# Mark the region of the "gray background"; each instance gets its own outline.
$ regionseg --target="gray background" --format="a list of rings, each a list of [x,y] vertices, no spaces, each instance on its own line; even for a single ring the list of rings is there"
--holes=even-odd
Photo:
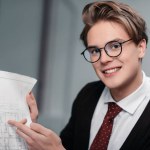
[[[91,65],[82,58],[80,54],[84,48],[79,38],[79,36],[83,26],[81,18],[82,9],[86,3],[94,1],[88,0],[37,0],[0,0],[0,70],[19,73],[37,78],[39,80],[34,89],[34,93],[37,99],[40,112],[39,118],[39,122],[45,126],[59,133],[70,117],[71,106],[74,99],[79,91],[86,83],[94,80],[98,80]],[[149,11],[150,1],[146,0],[119,0],[134,7],[145,19],[149,30],[150,27],[150,22]],[[148,44],[147,53],[143,62],[143,69],[147,75],[150,75],[149,62],[150,57],[149,46]],[[45,26],[43,26],[43,14],[44,10],[43,7],[44,1],[48,3],[49,10],[44,14],[47,14]],[[46,28],[45,32],[41,29]],[[45,40],[42,35],[47,38]],[[44,43],[45,46],[40,46]]]

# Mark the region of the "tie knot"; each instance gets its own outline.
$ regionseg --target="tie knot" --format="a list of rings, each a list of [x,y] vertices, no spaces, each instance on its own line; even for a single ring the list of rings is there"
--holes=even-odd
[[[116,104],[117,103],[111,102],[108,104],[108,113],[107,111],[108,115],[108,116],[110,119],[114,119],[119,113],[119,112],[123,109]]]

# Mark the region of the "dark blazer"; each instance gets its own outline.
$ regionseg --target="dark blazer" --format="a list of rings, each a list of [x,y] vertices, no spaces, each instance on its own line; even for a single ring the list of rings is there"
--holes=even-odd
[[[60,135],[62,142],[64,146],[67,150],[88,150],[89,141],[90,131],[91,122],[94,111],[98,101],[104,88],[105,87],[103,83],[99,81],[95,82],[93,82],[88,84],[80,91],[75,100],[73,104],[71,117],[68,123],[64,129],[62,131]],[[120,150],[150,150],[150,101],[134,127],[126,140],[123,144]]]

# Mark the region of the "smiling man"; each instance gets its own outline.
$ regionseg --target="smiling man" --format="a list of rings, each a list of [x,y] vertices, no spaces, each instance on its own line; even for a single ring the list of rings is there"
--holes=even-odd
[[[141,59],[144,57],[146,46],[146,41],[145,39],[141,39],[141,40],[138,44],[138,45],[134,43],[134,37],[130,37],[124,29],[124,26],[114,21],[101,20],[96,23],[91,28],[88,32],[87,37],[87,41],[88,45],[86,49],[88,52],[90,56],[94,68],[97,75],[101,80],[110,90],[112,96],[117,102],[130,94],[134,91],[141,85],[142,81],[141,63]]]
[[[86,48],[81,54],[84,56],[85,60],[92,64],[95,71],[100,80],[98,81],[87,84],[78,94],[73,104],[71,117],[68,123],[61,133],[60,138],[52,131],[36,123],[31,124],[31,128],[26,127],[24,124],[13,121],[8,122],[18,128],[17,133],[26,140],[31,150],[61,150],[63,149],[72,150],[150,150],[150,101],[150,78],[146,76],[142,69],[142,60],[145,54],[148,38],[146,32],[146,26],[145,22],[139,14],[129,6],[125,4],[114,1],[102,1],[100,2],[96,2],[86,5],[83,11],[83,21],[85,25],[80,37]]]

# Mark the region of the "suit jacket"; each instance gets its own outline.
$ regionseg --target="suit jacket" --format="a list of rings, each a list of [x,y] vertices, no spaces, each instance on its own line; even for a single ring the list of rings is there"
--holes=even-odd
[[[88,150],[89,141],[90,133],[91,122],[94,111],[98,101],[105,86],[104,85],[101,81],[96,81],[98,82],[93,82],[88,84],[80,91],[75,100],[73,104],[72,111],[72,113],[69,121],[65,128],[63,129],[60,135],[62,142],[62,143],[67,150]],[[150,150],[150,102],[149,102],[144,111],[137,122],[127,138],[123,144],[120,150]]]

